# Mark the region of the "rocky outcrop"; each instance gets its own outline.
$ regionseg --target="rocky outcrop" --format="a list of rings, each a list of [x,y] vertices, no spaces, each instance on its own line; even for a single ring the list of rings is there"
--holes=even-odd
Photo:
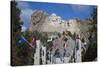
[[[36,30],[39,31],[41,30],[41,26],[42,26],[45,20],[45,19],[48,15],[46,12],[42,11],[36,11],[38,10],[34,11],[32,15],[31,14],[31,19],[29,29],[30,32],[32,32]]]
[[[59,16],[58,16],[54,13],[48,16],[48,14],[46,12],[42,11],[34,11],[31,17],[30,26],[29,25],[29,30],[32,32],[36,30],[42,32],[60,32],[60,33],[67,30],[68,31],[70,31],[73,35],[74,33],[81,34],[82,37],[87,37],[88,36],[88,32],[87,32],[89,29],[90,25],[87,23],[91,23],[88,21],[82,21],[78,19],[74,19],[64,20]]]

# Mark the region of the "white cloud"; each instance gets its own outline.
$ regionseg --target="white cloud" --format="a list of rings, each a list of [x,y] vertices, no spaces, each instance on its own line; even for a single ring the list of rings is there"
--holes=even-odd
[[[21,12],[20,17],[21,19],[24,23],[24,25],[22,25],[27,27],[27,24],[29,24],[31,16],[33,12],[32,8],[31,10],[29,3],[28,5],[28,2],[23,2],[19,1],[18,4],[19,9],[20,7]]]
[[[23,26],[22,25],[21,32],[22,32],[26,31],[27,27]]]
[[[23,22],[28,22],[29,24],[31,17],[31,16],[33,12],[33,10],[31,9],[25,9],[21,10],[20,18],[21,18]]]

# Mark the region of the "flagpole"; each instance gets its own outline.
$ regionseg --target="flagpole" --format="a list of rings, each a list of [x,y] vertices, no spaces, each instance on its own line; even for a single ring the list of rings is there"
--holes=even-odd
[[[33,47],[22,35],[21,37],[33,48]]]

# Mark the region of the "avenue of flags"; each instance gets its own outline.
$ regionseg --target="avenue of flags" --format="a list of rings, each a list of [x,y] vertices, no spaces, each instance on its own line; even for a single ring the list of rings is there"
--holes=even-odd
[[[32,42],[27,41],[24,36],[20,36],[18,42],[17,46],[19,46],[23,45],[26,41],[27,45],[29,45],[33,48],[37,48],[35,49],[36,51],[34,55],[34,63],[35,65],[39,65],[40,63],[40,58],[42,60],[42,64],[46,64],[59,63],[68,63],[70,60],[71,58],[71,62],[81,62],[82,61],[81,58],[81,43],[80,39],[76,39],[75,44],[75,46],[73,50],[73,54],[72,55],[68,57],[68,54],[66,54],[67,50],[64,48],[67,48],[69,46],[66,44],[63,45],[64,49],[64,51],[63,56],[60,56],[59,51],[59,49],[56,49],[55,54],[51,54],[53,53],[49,51],[50,52],[45,51],[48,50],[45,48],[47,47],[40,44],[42,44],[40,40],[36,40],[36,37],[33,37],[31,41]],[[64,40],[66,43],[68,39],[66,38]],[[57,45],[53,46],[56,48],[57,48]],[[48,58],[48,59],[45,58],[49,57]]]

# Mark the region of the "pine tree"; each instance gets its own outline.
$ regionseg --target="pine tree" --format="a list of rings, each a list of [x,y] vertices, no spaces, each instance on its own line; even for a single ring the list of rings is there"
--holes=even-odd
[[[94,61],[97,57],[97,7],[95,7],[94,6],[93,11],[91,15],[92,20],[93,20],[91,24],[92,26],[93,27],[89,29],[90,35],[89,39],[90,43],[87,51],[84,57],[83,56],[83,61]]]
[[[23,24],[23,23],[20,18],[20,16],[21,10],[17,7],[18,3],[15,1],[11,1],[11,37],[12,35],[11,40],[12,40],[11,45],[11,65],[13,66],[17,66],[21,65],[19,66],[26,65],[33,65],[34,63],[33,64],[34,60],[33,62],[34,59],[31,58],[33,57],[32,54],[34,53],[31,53],[35,51],[34,50],[32,47],[31,48],[27,42],[26,42],[20,47],[18,47],[16,46],[18,42],[19,39],[18,36],[19,38],[22,34],[30,43],[31,39],[30,37],[33,36],[29,34],[32,34],[28,31],[24,32],[21,32],[21,27]],[[24,34],[25,32],[25,36]]]
[[[11,65],[13,65],[13,66],[17,64],[19,64],[17,63],[21,60],[17,57],[17,50],[18,50],[16,46],[16,45],[18,38],[17,38],[21,33],[20,34],[21,28],[21,26],[22,22],[21,22],[19,17],[20,13],[20,11],[17,7],[16,8],[17,4],[15,1],[11,1],[11,36],[12,34],[11,41],[12,39],[11,48]]]

